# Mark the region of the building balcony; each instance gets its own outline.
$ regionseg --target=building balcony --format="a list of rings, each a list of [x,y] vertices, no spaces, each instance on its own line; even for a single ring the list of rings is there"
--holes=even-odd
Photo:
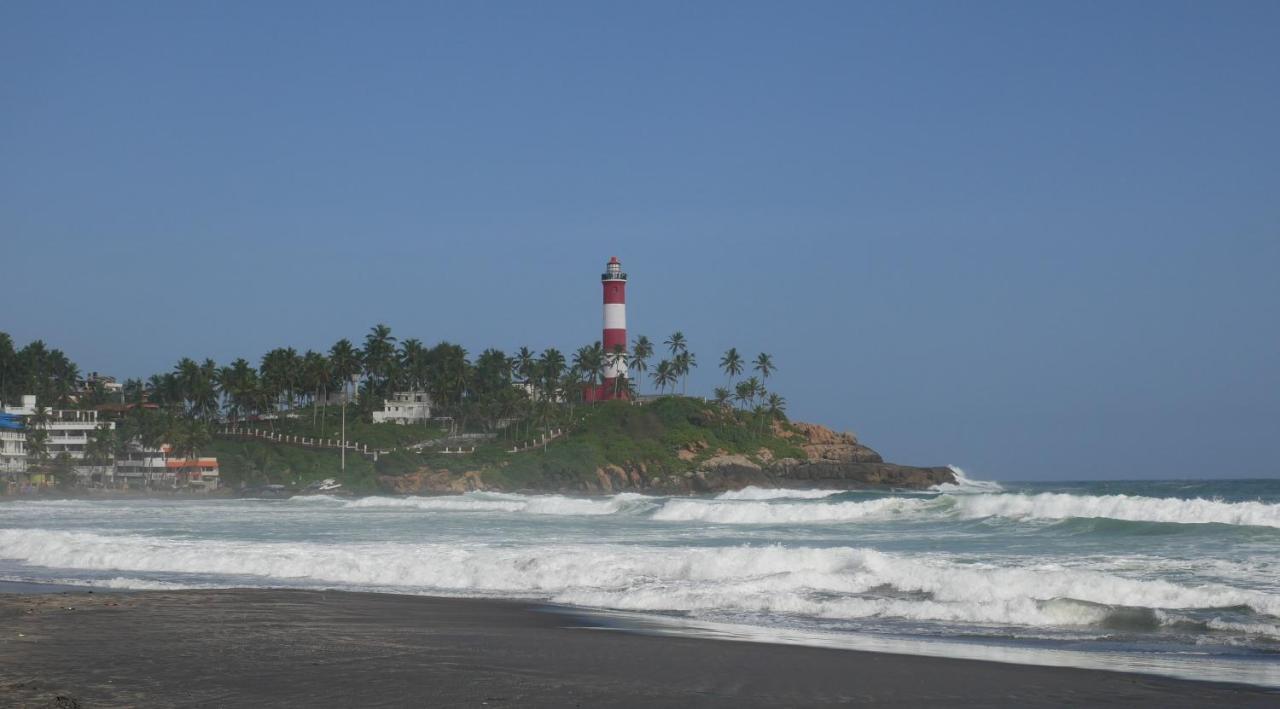
[[[605,272],[601,277],[602,281],[627,281],[627,274],[622,272],[613,274]]]

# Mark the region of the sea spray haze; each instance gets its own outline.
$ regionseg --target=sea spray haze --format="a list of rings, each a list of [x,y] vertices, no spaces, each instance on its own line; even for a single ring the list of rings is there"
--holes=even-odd
[[[373,498],[297,497],[289,500],[129,501],[15,501],[0,503],[0,575],[5,579],[122,588],[249,586],[367,589],[396,593],[517,597],[753,628],[755,633],[805,633],[808,638],[867,638],[1058,653],[1056,661],[1088,664],[1087,657],[1106,658],[1106,665],[1280,685],[1280,485],[1277,481],[1020,484],[997,485],[968,479],[960,472],[958,483],[935,491],[904,493],[747,489],[699,499],[624,494],[588,499],[563,496],[478,493],[446,497]]]

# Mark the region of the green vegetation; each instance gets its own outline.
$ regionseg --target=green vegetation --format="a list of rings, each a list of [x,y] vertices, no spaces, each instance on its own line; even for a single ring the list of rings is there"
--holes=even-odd
[[[374,423],[364,420],[356,406],[352,405],[348,407],[345,425],[346,439],[373,449],[388,450],[405,447],[440,438],[448,433],[446,425],[436,422],[402,425],[391,423]],[[287,435],[294,435],[320,439],[338,439],[342,428],[341,406],[332,406],[322,413],[301,412],[294,418],[279,418],[267,421],[244,422],[244,426],[267,430]]]
[[[339,450],[311,449],[252,440],[246,441],[215,439],[205,450],[205,454],[217,456],[224,485],[238,487],[242,484],[252,486],[272,483],[293,486],[303,486],[311,482],[328,478],[338,479],[352,492],[376,493],[376,470],[370,459],[358,454],[348,454],[345,473],[341,470]]]
[[[460,466],[484,469],[485,478],[516,488],[594,479],[596,468],[611,464],[630,469],[644,469],[648,475],[684,473],[717,454],[740,454],[756,460],[762,448],[774,458],[804,458],[804,452],[785,435],[791,431],[783,418],[744,412],[690,398],[663,397],[641,406],[622,401],[608,401],[587,409],[573,430],[564,438],[548,445],[546,449],[506,455],[490,450],[479,450],[467,460],[431,458],[430,465],[456,469]],[[769,424],[777,420],[785,434],[777,436]]]
[[[361,346],[342,338],[325,352],[278,347],[265,353],[256,367],[243,357],[223,366],[210,359],[181,358],[170,371],[125,382],[115,401],[103,402],[101,392],[80,380],[75,363],[38,340],[17,351],[9,337],[0,332],[0,390],[7,399],[35,391],[40,405],[91,407],[110,402],[103,414],[117,417],[117,429],[97,432],[92,459],[99,464],[139,443],[151,449],[167,442],[179,457],[218,456],[226,485],[278,483],[296,485],[333,476],[355,490],[373,490],[377,475],[396,475],[423,469],[477,470],[515,486],[580,479],[609,464],[664,474],[684,472],[718,452],[755,456],[764,448],[777,458],[799,454],[785,438],[775,435],[774,422],[785,424],[785,400],[763,386],[776,368],[769,354],[760,354],[750,363],[756,375],[735,383],[749,363],[733,348],[719,360],[730,386],[717,389],[713,403],[682,396],[697,360],[684,333],[677,331],[661,342],[670,356],[649,368],[657,347],[646,335],[635,338],[629,354],[620,346],[606,352],[599,341],[576,349],[569,357],[554,347],[538,353],[524,346],[512,357],[497,349],[485,349],[473,361],[463,347],[446,341],[429,348],[417,339],[398,340],[387,325],[377,324],[366,333]],[[216,428],[238,426],[316,439],[338,439],[344,409],[347,440],[384,452],[376,462],[352,452],[342,473],[339,452],[263,441],[216,438]],[[427,391],[437,423],[412,425],[372,424],[372,415],[394,391]],[[495,437],[462,457],[410,449],[417,444],[461,433],[490,433]],[[611,368],[634,372],[636,378],[616,377],[612,394],[635,400],[646,373],[662,395],[633,401],[588,402]],[[569,432],[543,449],[511,454],[510,449],[559,428]],[[51,466],[39,433],[28,444],[38,466]]]

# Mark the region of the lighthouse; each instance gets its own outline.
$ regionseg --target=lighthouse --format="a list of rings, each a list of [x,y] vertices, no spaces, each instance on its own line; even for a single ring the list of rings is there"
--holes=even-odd
[[[618,257],[610,257],[605,270],[601,277],[603,288],[603,335],[601,340],[605,356],[604,382],[595,393],[595,399],[615,399],[615,380],[620,377],[626,378],[627,366],[625,359],[619,360],[614,353],[620,347],[625,352],[627,345],[625,291],[627,280],[627,273],[623,272]],[[616,396],[625,398],[628,394],[623,390],[619,390]]]

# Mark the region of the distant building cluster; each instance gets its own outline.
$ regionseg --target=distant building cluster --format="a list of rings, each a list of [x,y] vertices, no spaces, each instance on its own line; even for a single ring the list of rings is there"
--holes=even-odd
[[[92,448],[93,442],[100,431],[115,431],[115,422],[100,417],[100,410],[39,410],[35,395],[25,395],[18,406],[0,406],[0,478],[9,493],[31,492],[57,484],[53,461],[65,461],[67,472],[74,475],[79,486],[112,489],[177,489],[206,491],[218,488],[220,477],[217,458],[186,459],[172,456],[172,447],[166,444],[150,449],[135,440],[96,455]],[[37,447],[32,439],[38,436],[41,441]],[[99,409],[117,409],[121,407],[104,406]]]

